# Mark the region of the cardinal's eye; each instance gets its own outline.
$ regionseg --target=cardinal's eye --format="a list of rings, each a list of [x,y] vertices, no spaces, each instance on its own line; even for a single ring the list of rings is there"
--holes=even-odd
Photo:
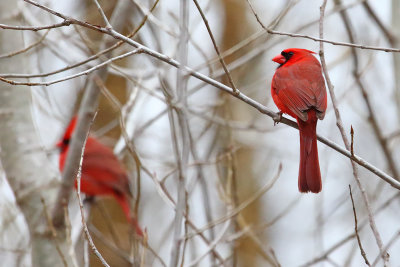
[[[288,52],[286,52],[282,51],[281,54],[284,58],[285,56],[286,61],[287,61],[292,57],[294,53],[292,51]]]
[[[62,141],[63,145],[69,145],[70,139],[63,139],[63,143]]]

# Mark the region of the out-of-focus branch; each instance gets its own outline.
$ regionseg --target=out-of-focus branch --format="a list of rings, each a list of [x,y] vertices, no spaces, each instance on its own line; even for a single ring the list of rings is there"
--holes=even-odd
[[[367,194],[363,186],[359,177],[358,171],[358,167],[353,160],[351,162],[353,171],[353,175],[363,198],[364,203],[367,209],[370,226],[376,240],[380,253],[382,253],[382,257],[385,267],[389,259],[389,254],[385,251],[383,251],[383,245],[381,237],[377,229]],[[343,124],[340,113],[338,107],[336,98],[333,86],[331,82],[329,74],[327,70],[324,54],[324,46],[323,42],[320,42],[320,55],[321,63],[324,74],[328,87],[336,117],[336,123],[338,127],[342,137],[344,143],[347,150],[350,150],[350,144],[348,139],[344,130]],[[327,0],[324,0],[321,6],[320,11],[320,26],[319,24],[320,37],[322,40],[324,31],[323,30],[323,24],[324,16]]]
[[[393,62],[393,76],[395,84],[394,92],[394,96],[397,108],[397,110],[398,124],[400,121],[400,55],[396,54],[392,54]],[[400,1],[392,0],[391,3],[391,8],[392,14],[391,12],[392,17],[391,22],[391,28],[395,35],[396,36],[400,36],[400,17],[398,12],[400,9]]]
[[[12,57],[16,55],[24,53],[35,47],[43,42],[46,37],[50,31],[49,30],[45,32],[38,40],[22,49],[15,51],[0,55],[0,59]]]
[[[389,241],[386,245],[384,250],[387,251],[395,242],[396,241],[400,238],[400,230],[398,230]],[[375,259],[373,263],[372,262],[372,266],[376,266],[379,260],[382,256],[380,253]]]
[[[363,6],[372,19],[383,33],[386,38],[392,47],[395,47],[397,44],[397,39],[393,33],[386,27],[378,16],[372,8],[369,3],[368,0],[364,0],[362,3]],[[396,15],[397,17],[397,13],[396,12]]]
[[[0,77],[0,81],[1,81],[14,85],[40,86],[47,86],[69,80],[77,78],[83,76],[88,75],[104,67],[109,65],[113,62],[135,54],[140,54],[142,51],[138,48],[126,53],[109,59],[105,61],[100,63],[97,65],[85,70],[69,76],[63,77],[63,78],[47,82],[19,82],[6,79]]]
[[[353,62],[354,64],[353,75],[358,86],[360,90],[369,113],[370,122],[373,129],[375,135],[378,140],[383,151],[390,170],[395,178],[399,181],[400,177],[397,169],[397,165],[391,152],[389,146],[388,141],[383,135],[382,131],[379,126],[378,119],[374,110],[369,96],[367,92],[364,84],[361,79],[359,62],[357,50],[355,48],[351,48]],[[345,25],[346,31],[350,42],[353,43],[357,40],[356,39],[350,18],[347,14],[346,10],[342,9],[340,12],[341,17]],[[341,7],[342,5],[341,0],[334,0],[335,6]]]
[[[277,172],[273,178],[264,185],[256,192],[249,197],[249,198],[242,202],[236,207],[230,211],[227,215],[217,219],[200,229],[190,235],[196,235],[203,232],[207,229],[222,223],[237,215],[271,189],[279,178],[282,170],[282,164],[279,164],[277,171]]]
[[[304,264],[300,265],[302,267],[310,266],[327,259],[331,253],[332,253],[354,238],[357,235],[355,233],[351,233],[346,236],[338,241],[330,247],[327,249],[325,251],[322,255],[318,256]],[[381,212],[387,207],[389,206],[389,204],[398,199],[400,195],[400,193],[395,193],[392,197],[388,198],[385,202],[380,205],[379,207],[375,208],[374,214],[377,214]],[[359,225],[358,230],[362,229],[367,223],[368,222],[368,218],[364,218]],[[380,254],[378,257],[380,258]]]

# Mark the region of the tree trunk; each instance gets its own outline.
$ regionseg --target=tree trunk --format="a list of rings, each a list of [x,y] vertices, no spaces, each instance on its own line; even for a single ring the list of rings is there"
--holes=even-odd
[[[32,266],[62,266],[66,264],[71,265],[71,258],[68,254],[68,248],[64,231],[56,233],[56,238],[51,233],[45,212],[50,210],[51,205],[55,199],[55,195],[59,186],[58,173],[55,172],[55,168],[50,166],[45,152],[41,147],[41,143],[32,118],[32,100],[31,89],[26,86],[16,86],[0,83],[0,130],[0,158],[8,181],[14,193],[18,205],[23,213],[29,228],[32,253]],[[24,47],[24,44],[21,31],[1,30],[0,35],[0,55]],[[3,59],[0,68],[0,73],[23,72],[27,62],[25,54],[17,59]],[[0,6],[3,14],[12,13],[17,9],[17,1],[1,1]],[[17,25],[17,20],[9,23]],[[44,206],[49,206],[46,210]]]

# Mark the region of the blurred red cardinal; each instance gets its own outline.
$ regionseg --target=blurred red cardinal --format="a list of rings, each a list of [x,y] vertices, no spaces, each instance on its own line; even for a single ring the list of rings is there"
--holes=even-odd
[[[139,236],[143,236],[143,233],[136,219],[131,214],[129,201],[132,196],[129,185],[127,173],[113,153],[111,149],[102,144],[93,137],[88,137],[83,157],[81,181],[81,192],[85,193],[88,196],[113,196],[122,208],[127,220],[131,222],[136,231]],[[73,117],[66,131],[62,140],[57,145],[61,151],[59,161],[60,170],[63,171],[69,148],[70,141],[77,122],[77,118]],[[75,188],[77,184],[75,180]]]
[[[276,56],[272,60],[280,64],[276,71],[272,80],[271,88],[271,92],[274,102],[281,112],[290,115],[296,119],[299,127],[300,137],[300,157],[298,186],[300,192],[310,192],[317,193],[321,191],[322,186],[318,155],[316,131],[317,120],[324,118],[327,105],[327,98],[325,84],[319,61],[313,56],[314,52],[308,50],[295,48],[290,48],[282,51],[280,55]]]

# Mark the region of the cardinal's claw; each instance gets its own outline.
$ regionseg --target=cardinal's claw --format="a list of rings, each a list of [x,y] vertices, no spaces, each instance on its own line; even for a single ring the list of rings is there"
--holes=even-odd
[[[283,116],[282,117],[283,113],[281,112],[276,113],[278,114],[278,117],[275,117],[273,118],[274,122],[274,127],[277,123],[278,125],[281,121]]]

